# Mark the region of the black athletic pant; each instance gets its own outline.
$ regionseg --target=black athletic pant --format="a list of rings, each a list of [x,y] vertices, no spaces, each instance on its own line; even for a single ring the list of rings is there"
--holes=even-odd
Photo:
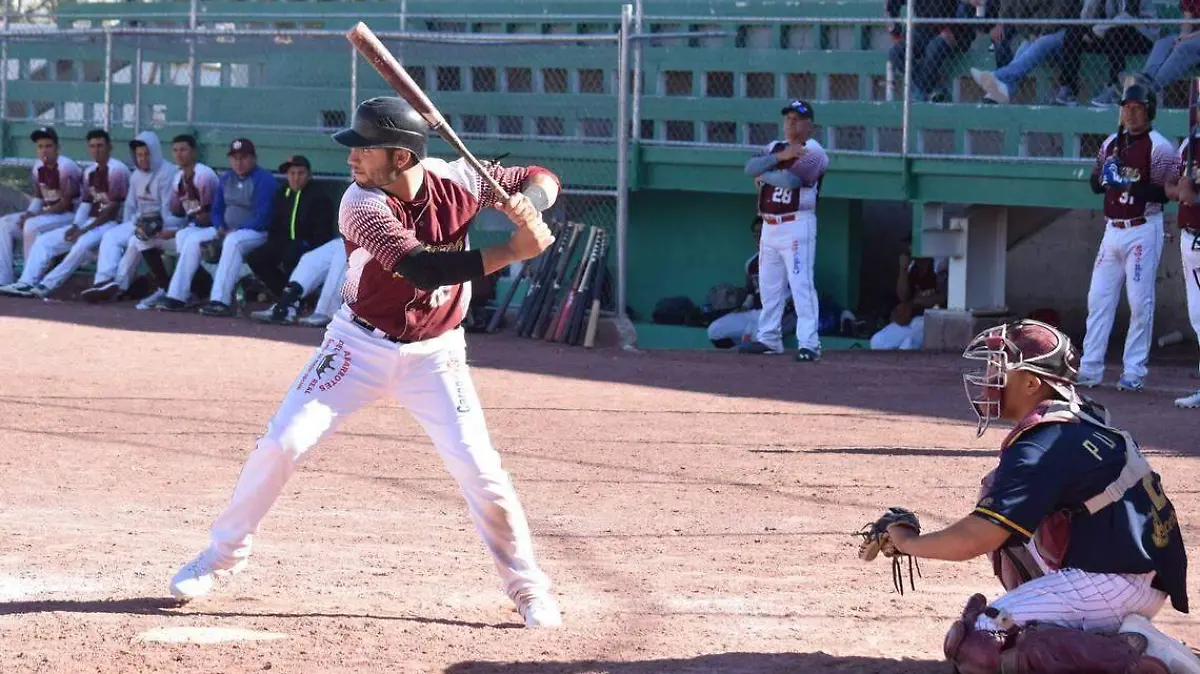
[[[246,262],[253,272],[267,287],[276,298],[281,295],[291,273],[297,265],[300,259],[309,249],[299,240],[269,239],[267,243],[246,255]]]

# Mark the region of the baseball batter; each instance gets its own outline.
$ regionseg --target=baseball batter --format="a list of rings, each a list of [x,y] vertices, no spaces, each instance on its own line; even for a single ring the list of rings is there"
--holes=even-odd
[[[739,352],[753,354],[780,354],[784,352],[781,324],[789,289],[796,312],[797,362],[815,361],[820,357],[821,347],[818,335],[818,298],[813,281],[817,232],[816,207],[821,183],[828,166],[828,157],[819,143],[810,137],[813,129],[814,115],[811,105],[797,99],[782,109],[786,142],[774,141],[746,163],[745,170],[759,185],[758,209],[762,217],[763,229],[760,239],[759,275],[762,306],[756,339],[739,347]]]
[[[17,282],[0,288],[0,293],[45,299],[74,273],[100,243],[105,233],[117,224],[126,198],[130,178],[128,166],[111,156],[112,147],[110,135],[102,129],[95,129],[87,133],[88,151],[94,162],[83,174],[83,197],[71,226],[47,231],[38,236],[31,249],[21,276]],[[63,253],[67,253],[60,263],[43,276],[52,260]]]
[[[1165,185],[1174,182],[1178,173],[1178,158],[1171,142],[1150,127],[1157,109],[1154,89],[1143,82],[1137,81],[1124,88],[1120,112],[1124,133],[1110,135],[1102,144],[1091,178],[1093,192],[1104,195],[1105,231],[1095,260],[1088,296],[1088,314],[1078,384],[1085,387],[1098,386],[1103,380],[1104,359],[1123,284],[1130,307],[1130,321],[1124,349],[1123,373],[1117,383],[1118,390],[1140,391],[1144,386],[1150,347],[1155,306],[1156,276],[1164,242],[1163,205],[1167,200]]]
[[[28,260],[33,242],[40,233],[68,226],[74,221],[74,210],[79,202],[82,170],[76,162],[60,154],[57,134],[52,127],[43,127],[31,132],[31,140],[35,145],[38,157],[32,170],[32,199],[26,210],[0,218],[0,286],[13,284],[14,264],[13,246],[15,241],[23,241],[23,259]]]
[[[179,570],[171,583],[171,593],[185,601],[210,592],[216,576],[245,568],[257,528],[301,460],[347,416],[388,394],[394,397],[420,422],[461,489],[475,527],[493,557],[507,593],[528,628],[560,625],[560,612],[549,591],[550,581],[536,563],[529,526],[509,477],[491,443],[466,360],[464,333],[459,327],[469,301],[469,280],[536,256],[554,241],[540,214],[556,200],[560,185],[555,175],[540,167],[503,168],[489,165],[488,172],[513,196],[503,203],[464,160],[451,163],[425,157],[428,127],[421,116],[400,98],[373,98],[362,103],[355,112],[352,128],[337,133],[333,139],[350,149],[348,162],[354,182],[343,195],[338,221],[349,259],[342,306],[326,330],[324,342],[297,377],[242,470],[230,502],[211,528],[211,545]],[[479,210],[494,205],[512,220],[517,229],[507,242],[478,250],[467,249],[467,226]]]
[[[944,642],[945,656],[964,674],[1018,671],[1036,674],[1200,672],[1200,663],[1188,648],[1154,628],[1150,621],[1168,601],[1179,612],[1188,613],[1187,558],[1177,514],[1160,481],[1129,433],[1111,425],[1107,410],[1075,392],[1078,356],[1067,335],[1047,324],[1026,319],[980,332],[962,354],[981,366],[964,377],[980,435],[995,418],[1015,423],[1002,443],[998,466],[984,478],[973,512],[942,531],[920,533],[902,522],[886,526],[886,536],[898,555],[963,562],[987,554],[1007,593],[991,603],[981,594],[972,595],[960,619],[953,624]],[[1137,633],[1142,637],[1113,638],[1119,633]]]
[[[301,256],[292,272],[279,300],[272,307],[251,313],[251,319],[262,322],[288,324],[293,323],[313,327],[323,327],[329,323],[340,305],[341,289],[347,265],[347,260],[345,244],[341,238],[335,238]],[[314,292],[319,286],[321,290],[315,309],[311,315],[297,318],[300,302]]]
[[[169,203],[177,171],[175,165],[164,160],[159,139],[153,131],[143,131],[129,144],[136,169],[130,179],[130,186],[121,223],[103,236],[94,285],[81,293],[81,298],[91,302],[112,301],[129,289],[133,279],[133,274],[143,257],[143,251],[169,242],[178,228],[185,223],[169,211]],[[156,259],[147,254],[146,260],[161,288],[165,285],[167,277],[161,258]],[[161,290],[138,303],[137,308],[144,309],[161,296]],[[153,229],[161,230],[151,239],[143,240],[137,234]]]
[[[1179,201],[1178,223],[1180,230],[1180,249],[1189,318],[1195,334],[1200,338],[1200,206],[1197,202],[1196,171],[1194,157],[1191,175],[1187,174],[1186,158],[1189,146],[1197,139],[1190,138],[1185,140],[1180,149],[1180,178],[1176,183],[1168,185],[1166,189],[1168,197]],[[1183,408],[1200,408],[1200,391],[1175,400],[1176,406]]]

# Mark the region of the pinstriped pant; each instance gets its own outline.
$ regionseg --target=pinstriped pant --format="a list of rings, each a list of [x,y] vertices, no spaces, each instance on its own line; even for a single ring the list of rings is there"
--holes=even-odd
[[[1139,574],[1114,574],[1092,573],[1074,569],[1063,569],[1026,582],[988,605],[1006,613],[1019,625],[1034,621],[1098,633],[1115,633],[1127,616],[1137,613],[1151,620],[1164,605],[1167,594],[1150,586],[1155,573]],[[1003,631],[994,619],[981,614],[974,625],[977,630]]]

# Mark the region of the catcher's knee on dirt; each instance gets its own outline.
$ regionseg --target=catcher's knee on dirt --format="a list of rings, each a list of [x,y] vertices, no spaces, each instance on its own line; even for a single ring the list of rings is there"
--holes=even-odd
[[[944,653],[959,674],[1170,674],[1169,669],[1159,660],[1145,655],[1147,645],[1144,637],[1136,634],[1104,635],[1089,633],[1079,629],[1035,624],[998,631],[976,629],[976,621],[987,609],[985,597],[977,594],[970,599],[960,619],[952,625],[945,638]]]

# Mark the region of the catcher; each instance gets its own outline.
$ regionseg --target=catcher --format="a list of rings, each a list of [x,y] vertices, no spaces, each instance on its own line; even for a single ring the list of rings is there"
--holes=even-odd
[[[995,418],[1016,424],[1002,443],[998,467],[986,476],[974,512],[941,531],[922,533],[915,514],[895,507],[865,530],[860,555],[868,560],[879,554],[960,562],[987,554],[1007,593],[990,603],[983,594],[974,594],[944,639],[944,654],[962,674],[1173,673],[1200,672],[1200,662],[1187,647],[1155,629],[1150,622],[1168,600],[1177,611],[1187,614],[1186,555],[1175,510],[1155,474],[1128,433],[1111,425],[1105,409],[1075,391],[1079,355],[1067,336],[1047,324],[1026,319],[980,332],[962,354],[984,365],[980,371],[964,374],[970,402],[979,419],[979,436]]]

